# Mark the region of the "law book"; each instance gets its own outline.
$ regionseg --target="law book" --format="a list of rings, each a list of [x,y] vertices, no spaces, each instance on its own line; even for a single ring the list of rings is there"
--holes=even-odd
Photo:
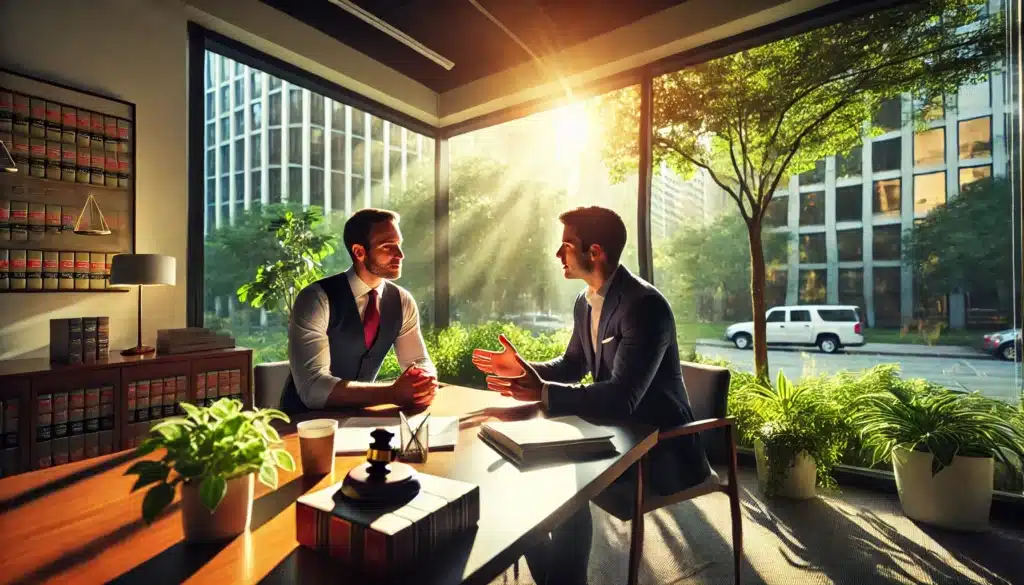
[[[55,235],[61,233],[61,223],[62,217],[61,206],[52,204],[46,204],[45,209],[45,217],[46,233],[49,235]]]
[[[28,204],[28,221],[29,239],[35,241],[42,240],[45,232],[45,204],[35,203]]]
[[[137,392],[137,382],[129,382],[126,387],[125,396],[127,415],[127,423],[135,423],[137,420],[136,408]]]
[[[163,379],[163,393],[164,397],[163,402],[163,416],[167,417],[175,416],[177,395],[176,382],[176,378],[172,377]]]
[[[97,361],[103,361],[108,359],[109,347],[109,340],[110,324],[109,317],[105,316],[96,317],[97,321],[97,345],[96,349],[97,357]]]
[[[26,251],[26,289],[31,290],[41,290],[43,287],[42,272],[42,252],[37,250]]]
[[[192,404],[197,405],[204,405],[206,397],[206,377],[205,373],[200,373],[195,376],[194,392],[193,397]]]
[[[579,458],[614,452],[615,448],[611,441],[613,433],[575,416],[540,418],[520,421],[498,422],[486,422],[481,427],[480,438],[506,458],[519,465],[526,465],[542,461]]]
[[[83,329],[83,343],[82,347],[83,363],[96,363],[97,331],[97,321],[95,317],[86,317],[82,319]]]
[[[29,224],[28,217],[28,203],[20,201],[10,201],[9,205],[10,209],[9,225],[10,237],[11,241],[27,241]]]
[[[59,253],[52,251],[43,251],[42,269],[43,289],[50,290],[54,290],[58,289],[59,277]]]
[[[104,288],[109,288],[110,286],[109,280],[110,280],[111,267],[113,258],[116,254],[109,253],[105,255],[104,266]]]
[[[163,417],[163,401],[164,397],[163,392],[163,379],[150,380],[150,390],[149,394],[150,398],[150,419],[155,420]]]
[[[90,272],[89,289],[104,289],[105,254],[101,253],[90,253]]]
[[[37,443],[35,447],[36,451],[36,469],[44,469],[52,466],[51,447],[51,440],[45,440]]]
[[[421,473],[417,475],[421,488],[419,494],[405,504],[378,506],[354,503],[335,497],[342,484],[338,483],[327,488],[299,497],[296,507],[297,541],[302,545],[331,556],[343,564],[374,577],[385,578],[400,574],[440,553],[454,537],[476,525],[480,514],[479,487],[473,484]]]
[[[68,436],[68,420],[69,416],[68,409],[68,392],[57,392],[52,395],[52,413],[53,435],[55,438]]]
[[[64,319],[50,319],[50,359],[54,362],[72,364],[83,363],[83,320],[79,318],[68,318]]]
[[[106,430],[99,433],[99,453],[102,455],[111,453],[113,450],[113,430]]]
[[[60,228],[62,232],[72,232],[75,226],[75,222],[77,217],[76,212],[81,211],[78,208],[66,205],[61,207],[61,221]]]
[[[137,382],[136,415],[136,422],[149,421],[150,405],[150,380],[141,380]]]
[[[10,288],[9,271],[9,251],[6,249],[0,249],[0,290],[5,290]]]
[[[226,370],[222,370],[218,372],[218,397],[228,397],[231,393],[230,371]]]
[[[74,287],[76,290],[81,289],[89,289],[90,283],[90,256],[89,252],[75,252],[75,258]]]
[[[58,260],[59,264],[58,273],[58,288],[62,290],[74,289],[75,267],[75,256],[74,252],[62,252],[58,252]]]
[[[24,290],[26,287],[26,250],[9,250],[9,288],[15,290]]]
[[[73,462],[82,460],[85,456],[85,450],[84,435],[74,435],[68,438],[69,460]]]
[[[54,438],[51,442],[51,447],[52,461],[53,465],[61,465],[69,462],[69,446],[67,437],[60,438]]]
[[[10,201],[6,199],[0,199],[0,241],[8,241],[11,239],[10,224]]]

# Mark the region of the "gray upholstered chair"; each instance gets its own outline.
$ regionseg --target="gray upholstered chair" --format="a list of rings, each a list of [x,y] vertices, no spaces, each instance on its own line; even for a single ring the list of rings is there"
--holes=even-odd
[[[695,433],[702,433],[702,441],[711,464],[725,462],[729,481],[723,482],[714,470],[705,482],[668,496],[657,495],[643,490],[638,503],[635,496],[630,498],[612,497],[595,499],[595,504],[622,521],[632,521],[634,508],[639,506],[643,514],[670,505],[712,493],[723,492],[729,496],[732,522],[735,582],[739,585],[742,554],[742,523],[736,467],[736,448],[733,422],[726,414],[730,375],[729,369],[694,363],[682,362],[682,371],[685,385],[695,420],[690,423],[659,433],[659,441]],[[642,553],[643,539],[643,519],[633,524],[629,566],[629,583],[635,585]]]
[[[280,361],[260,364],[254,367],[254,405],[259,408],[279,408],[281,403],[281,397],[290,376],[289,361]]]

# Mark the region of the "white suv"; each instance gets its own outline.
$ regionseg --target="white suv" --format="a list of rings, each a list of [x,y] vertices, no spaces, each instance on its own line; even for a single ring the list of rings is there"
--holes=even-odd
[[[857,306],[844,305],[800,305],[773,308],[766,313],[766,342],[771,345],[816,345],[823,353],[833,353],[845,346],[864,346],[863,332]],[[726,329],[725,338],[732,341],[738,349],[748,349],[752,347],[753,335],[753,322],[744,322],[731,325]]]

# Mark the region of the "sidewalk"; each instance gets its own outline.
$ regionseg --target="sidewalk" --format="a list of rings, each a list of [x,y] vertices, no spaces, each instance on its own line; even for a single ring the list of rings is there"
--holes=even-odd
[[[953,359],[996,359],[982,351],[968,346],[931,346],[911,344],[869,343],[863,346],[842,348],[839,352],[850,354],[875,355],[908,356]],[[732,342],[722,339],[698,339],[695,345],[736,348]],[[811,346],[773,346],[769,347],[770,351],[780,351],[801,352],[818,350]]]

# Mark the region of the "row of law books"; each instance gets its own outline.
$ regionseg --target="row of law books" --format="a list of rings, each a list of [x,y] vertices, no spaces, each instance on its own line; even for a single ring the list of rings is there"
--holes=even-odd
[[[235,339],[228,334],[215,332],[207,328],[197,327],[188,327],[176,329],[164,329],[158,330],[157,341],[157,351],[161,354],[175,354],[231,348],[235,347]]]

